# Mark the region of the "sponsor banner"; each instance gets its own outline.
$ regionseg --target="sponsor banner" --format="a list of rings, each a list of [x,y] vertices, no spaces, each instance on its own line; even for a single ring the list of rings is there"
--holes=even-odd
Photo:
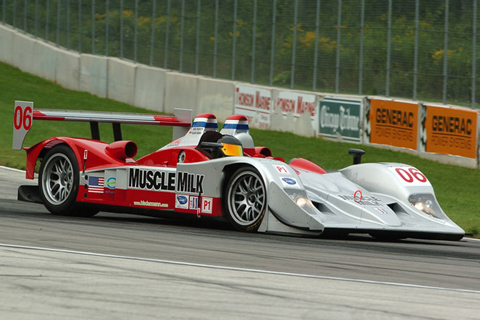
[[[177,175],[177,189],[176,187],[177,192],[186,192],[191,193],[202,194],[204,191],[203,187],[203,183],[205,175],[201,174],[197,174],[179,171]]]
[[[113,190],[116,188],[116,178],[114,177],[110,177],[106,180],[105,185],[108,189]]]
[[[136,189],[158,191],[167,191],[174,192],[175,190],[176,175],[174,171],[166,171],[153,169],[141,168],[130,168],[128,178],[128,189]]]
[[[367,136],[369,133],[370,143],[380,144],[417,150],[418,132],[418,104],[414,103],[386,100],[371,99],[370,102],[370,108],[366,114],[367,120]]]
[[[346,194],[342,194],[336,195],[341,199],[347,201],[353,201],[361,205],[366,206],[382,206],[381,200],[374,196],[368,196],[364,197],[362,196],[364,195],[359,195],[358,191],[353,194],[354,195]],[[361,190],[360,193],[361,194]]]
[[[298,189],[301,188],[301,187],[297,180],[293,178],[289,177],[281,177],[281,181],[285,189],[286,188],[294,188]]]
[[[104,189],[104,193],[107,194],[114,195],[116,192],[116,178],[111,176],[107,178],[107,172],[109,171],[105,171],[105,177],[104,184],[105,188]]]
[[[168,204],[165,203],[153,202],[145,200],[141,200],[139,201],[134,201],[134,205],[137,206],[151,207],[160,208],[168,208]]]
[[[198,196],[189,196],[189,205],[188,209],[191,210],[198,210]]]
[[[176,194],[175,208],[182,209],[194,210],[198,210],[198,201],[199,197],[197,196],[182,194]]]
[[[135,189],[167,192],[188,193],[200,194],[204,192],[203,183],[205,175],[201,174],[196,174],[182,171],[176,172],[172,170],[160,170],[152,168],[130,168],[128,176],[128,189]],[[176,201],[179,201],[178,196]]]
[[[291,116],[295,119],[298,118],[304,114],[309,114],[312,124],[312,129],[316,130],[315,122],[316,120],[316,106],[315,104],[316,96],[311,94],[304,94],[288,91],[280,91],[277,96],[274,100],[273,105],[276,113],[281,114],[285,117]]]
[[[235,106],[234,111],[235,114],[241,114],[247,117],[250,126],[255,128],[266,129],[270,129],[270,117],[272,109],[271,103],[272,95],[270,90],[256,87],[237,84],[235,88],[235,98],[234,102]]]
[[[189,197],[188,195],[178,194],[176,195],[175,208],[186,209],[188,209],[189,201]]]
[[[425,105],[424,137],[421,138],[422,146],[426,152],[454,155],[476,159],[477,134],[477,127],[478,111],[459,108],[436,106],[431,106]]]
[[[361,142],[361,131],[362,99],[350,99],[330,97],[325,97],[323,100],[319,101],[319,114],[318,116],[319,130],[320,135],[331,138],[338,138],[340,137],[345,140],[357,142]]]

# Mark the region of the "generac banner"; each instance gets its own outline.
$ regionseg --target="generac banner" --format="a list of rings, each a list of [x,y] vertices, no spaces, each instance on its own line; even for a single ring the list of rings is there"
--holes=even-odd
[[[435,153],[455,155],[470,158],[476,158],[477,134],[477,125],[478,111],[465,109],[439,106],[432,106],[426,105],[425,134],[426,132],[425,145],[425,151]]]
[[[416,150],[418,138],[418,110],[419,108],[417,103],[412,103],[388,100],[371,99],[369,114],[367,120],[370,126],[370,143],[388,145]]]

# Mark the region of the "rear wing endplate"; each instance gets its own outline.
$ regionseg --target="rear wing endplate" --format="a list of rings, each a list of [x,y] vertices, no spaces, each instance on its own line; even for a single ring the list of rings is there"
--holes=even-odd
[[[14,114],[14,121],[12,149],[21,151],[26,135],[31,128],[34,120],[65,121],[86,122],[90,122],[91,135],[92,139],[100,140],[99,123],[112,123],[114,139],[116,141],[122,140],[121,124],[136,124],[166,126],[173,126],[173,141],[185,135],[191,126],[192,122],[192,110],[188,109],[174,109],[174,116],[146,114],[107,112],[84,111],[62,110],[34,110],[33,102],[19,101],[15,101]]]

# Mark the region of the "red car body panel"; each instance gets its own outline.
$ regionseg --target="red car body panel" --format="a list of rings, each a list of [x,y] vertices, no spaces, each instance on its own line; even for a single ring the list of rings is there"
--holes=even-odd
[[[43,141],[29,148],[24,148],[27,152],[27,165],[26,176],[29,180],[34,178],[35,167],[39,159],[43,157],[48,150],[59,144],[67,144],[73,152],[77,161],[82,181],[79,185],[76,199],[77,203],[115,207],[121,211],[130,208],[181,212],[190,214],[214,216],[225,216],[221,197],[203,196],[201,188],[193,176],[185,177],[187,188],[183,197],[181,191],[175,189],[175,179],[177,179],[177,165],[181,156],[184,164],[205,162],[211,160],[208,156],[198,150],[196,144],[182,145],[179,138],[161,149],[135,160],[133,158],[136,154],[137,148],[134,142],[128,141],[117,141],[110,144],[94,139],[63,137],[55,137]],[[95,114],[73,114],[57,112],[49,112],[45,113],[34,110],[34,116],[36,120],[77,121],[84,121],[103,120]],[[206,130],[218,128],[214,114],[206,113],[197,115],[191,129],[191,138],[199,133],[194,127],[201,127]],[[107,170],[122,171],[127,178],[127,172],[130,179],[134,179],[135,186],[116,188],[116,180],[108,181]],[[128,119],[137,123],[146,124],[152,122],[163,125],[184,125],[176,117],[155,116],[152,118]],[[249,128],[245,116],[233,115],[226,120],[229,133],[238,132]],[[264,147],[244,148],[245,155],[251,157],[272,158],[271,149]],[[309,162],[296,161],[294,165],[299,168],[319,172],[323,169]],[[109,117],[108,113],[99,116]]]

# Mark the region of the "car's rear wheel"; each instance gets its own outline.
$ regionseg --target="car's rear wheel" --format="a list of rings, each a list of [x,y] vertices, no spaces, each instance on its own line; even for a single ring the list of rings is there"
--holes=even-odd
[[[76,199],[78,191],[79,181],[79,167],[75,156],[72,150],[67,145],[59,145],[54,147],[46,153],[41,165],[38,179],[39,185],[40,195],[45,206],[51,213],[56,215],[77,216],[92,216],[98,212],[85,208],[78,207],[76,204]]]
[[[235,228],[241,231],[247,231],[252,232],[258,229],[264,217],[267,205],[267,194],[264,182],[259,172],[255,169],[251,167],[242,167],[234,173],[228,183],[224,198],[224,205],[226,213],[228,219]]]

